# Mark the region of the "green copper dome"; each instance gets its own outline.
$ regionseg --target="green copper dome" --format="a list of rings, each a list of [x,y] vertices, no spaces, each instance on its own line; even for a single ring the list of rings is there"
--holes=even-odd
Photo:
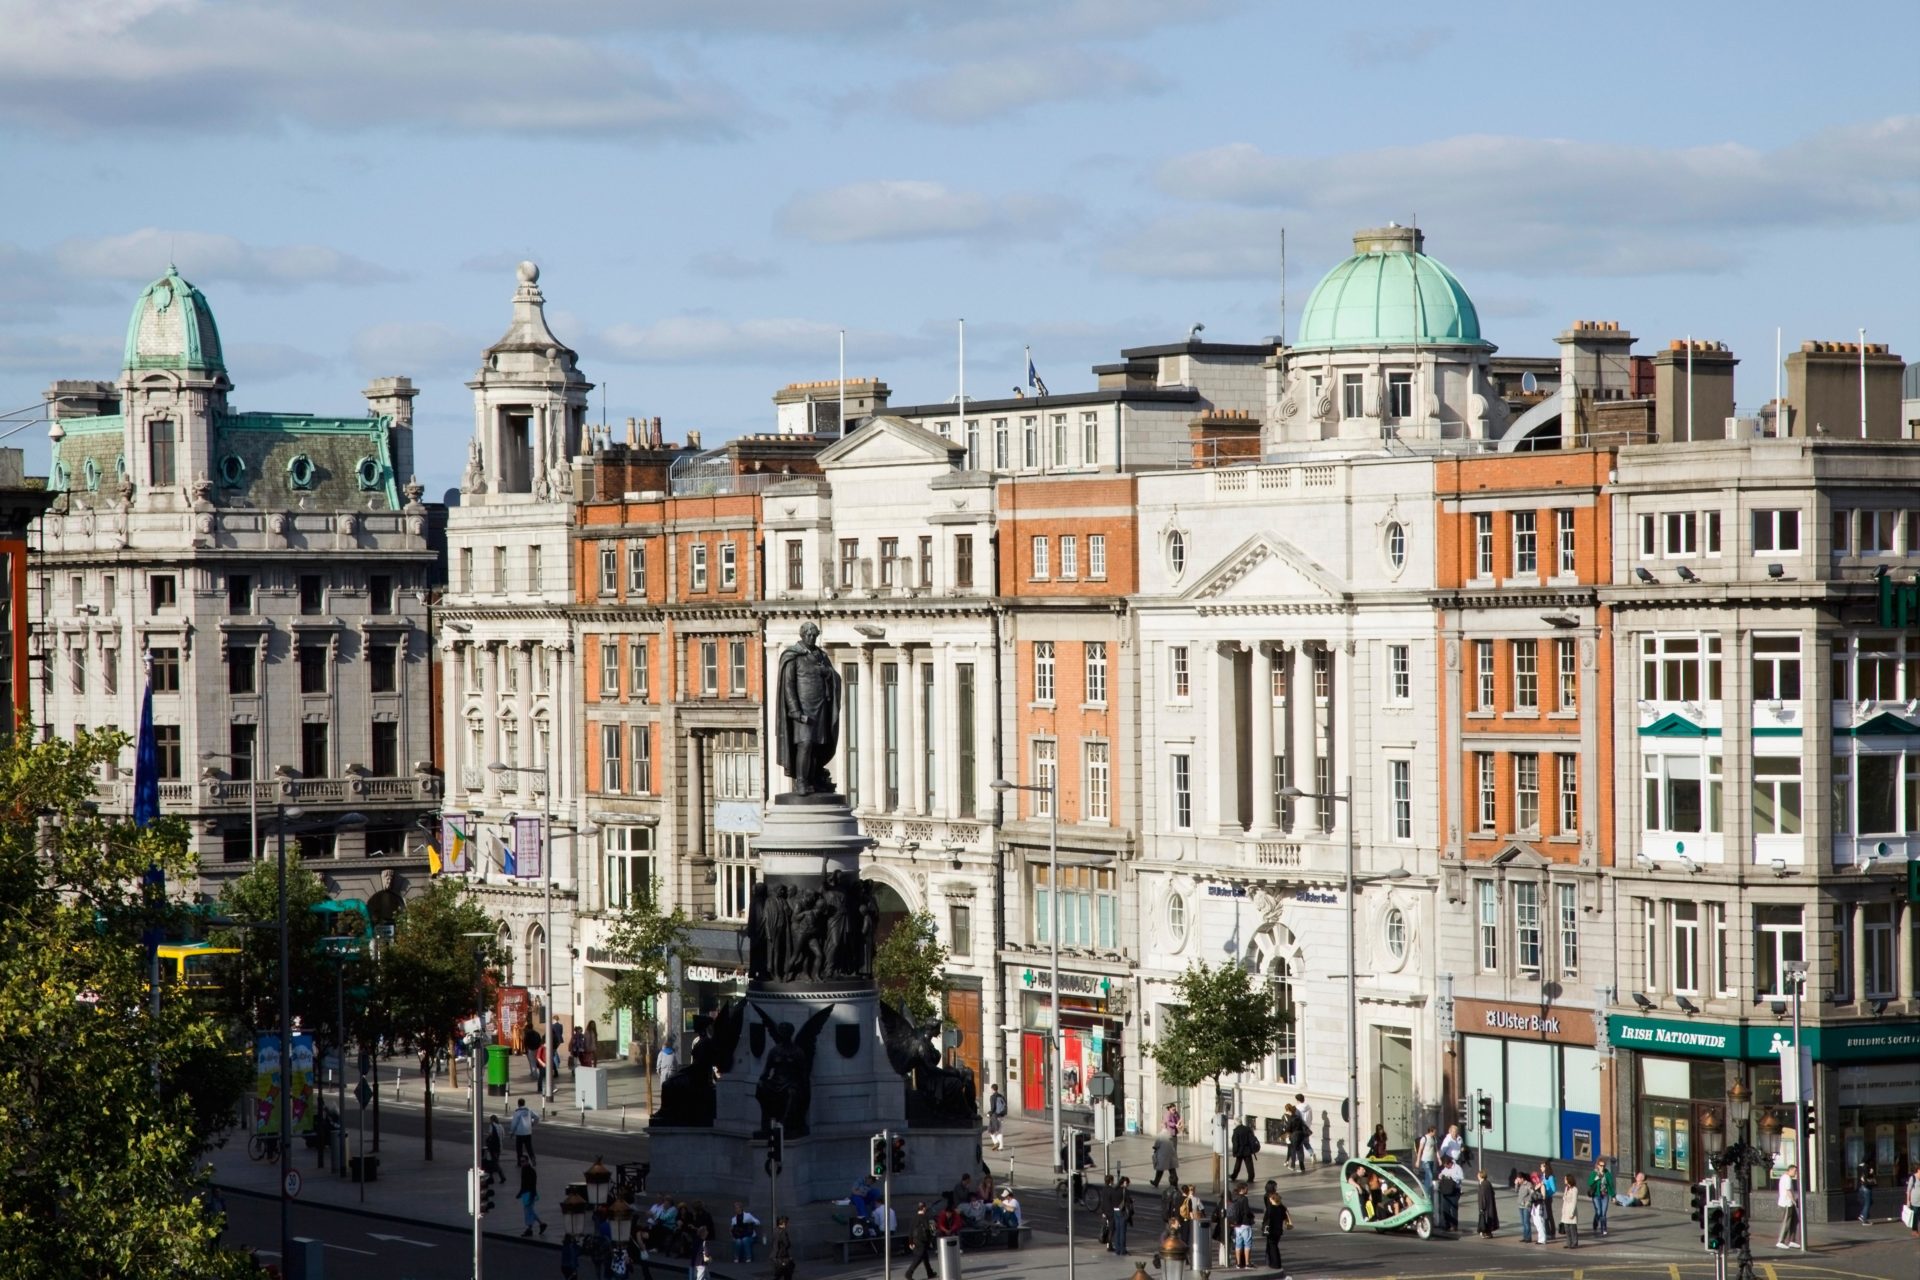
[[[145,289],[136,304],[129,323],[125,346],[125,369],[169,369],[208,372],[224,372],[223,352],[213,314],[203,294],[180,276],[176,268],[170,265],[168,272]]]
[[[1444,265],[1422,253],[1423,237],[1418,228],[1391,226],[1355,233],[1355,254],[1328,273],[1310,294],[1299,327],[1294,348],[1340,348],[1388,346],[1484,346],[1474,305],[1459,281]]]

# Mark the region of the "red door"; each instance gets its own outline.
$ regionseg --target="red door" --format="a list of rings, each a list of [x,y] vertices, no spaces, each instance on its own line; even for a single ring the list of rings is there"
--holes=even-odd
[[[1022,1109],[1030,1114],[1047,1110],[1047,1045],[1044,1033],[1025,1031],[1022,1035]]]

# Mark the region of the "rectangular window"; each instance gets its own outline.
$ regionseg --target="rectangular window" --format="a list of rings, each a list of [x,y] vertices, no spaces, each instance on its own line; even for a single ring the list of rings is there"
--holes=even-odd
[[[862,799],[860,785],[862,752],[864,748],[860,733],[862,687],[859,664],[845,663],[842,670],[844,696],[843,729],[846,751],[844,788],[850,806],[858,807]]]
[[[1043,863],[1032,867],[1032,914],[1034,943],[1042,945],[1050,944],[1057,919],[1060,945],[1073,947],[1110,949],[1117,945],[1119,903],[1115,872],[1108,868],[1060,866],[1057,902],[1052,892],[1051,868]]]
[[[174,424],[167,420],[153,420],[148,425],[149,461],[149,484],[156,489],[172,487],[177,483]]]
[[[798,539],[787,539],[784,544],[786,575],[786,588],[791,591],[799,591],[803,589],[805,580],[803,543]]]
[[[1858,903],[1855,908],[1863,913],[1865,985],[1866,999],[1893,999],[1896,995],[1896,915],[1892,903]]]
[[[1704,553],[1711,558],[1721,555],[1721,513],[1717,511],[1709,511],[1703,515],[1704,537]]]
[[[1173,753],[1169,759],[1170,801],[1169,819],[1174,830],[1190,830],[1192,826],[1192,796],[1191,755],[1186,753]]]
[[[717,696],[719,691],[718,658],[718,642],[714,640],[701,640],[699,649],[701,689],[702,696]]]
[[[894,537],[883,537],[878,540],[878,582],[882,588],[893,588],[897,583],[898,539]]]
[[[1342,377],[1342,418],[1353,419],[1364,417],[1364,384],[1363,375],[1359,373],[1344,373]]]
[[[1106,540],[1104,534],[1089,534],[1087,538],[1088,546],[1088,577],[1094,580],[1104,580],[1107,576]]]
[[[371,574],[369,578],[369,604],[370,612],[375,615],[391,615],[394,611],[395,594],[393,577],[387,574]]]
[[[1043,818],[1052,816],[1052,800],[1057,784],[1057,743],[1050,739],[1037,739],[1032,742],[1032,785],[1040,789],[1028,793],[1031,803],[1031,816]]]
[[[177,725],[154,725],[154,738],[158,756],[159,777],[164,780],[179,780],[182,776],[182,736],[181,727]]]
[[[1031,557],[1032,561],[1031,578],[1038,580],[1049,578],[1049,538],[1045,536],[1036,536],[1031,539]]]
[[[1479,954],[1479,969],[1483,972],[1497,972],[1499,949],[1499,918],[1495,883],[1488,880],[1475,881],[1478,910]]]
[[[974,587],[974,571],[973,538],[971,534],[956,534],[954,540],[954,587],[968,589]]]
[[[1643,758],[1644,798],[1647,830],[1704,834],[1721,831],[1721,756],[1707,756],[1703,775],[1702,757],[1695,755],[1647,753]]]
[[[1065,579],[1074,579],[1078,577],[1078,541],[1074,535],[1062,535],[1059,540],[1059,560],[1060,578]]]
[[[695,542],[690,545],[690,591],[695,592],[706,592],[708,588],[708,545],[704,542]]]
[[[1555,640],[1556,680],[1556,710],[1563,712],[1575,712],[1578,708],[1578,649],[1576,640],[1568,638]]]
[[[509,590],[509,581],[507,571],[507,548],[503,545],[493,547],[493,589],[497,592],[505,592]]]
[[[931,663],[915,667],[919,673],[921,774],[925,789],[925,807],[922,812],[931,813],[938,812],[938,791],[937,746],[940,727],[937,719],[935,669]]]
[[[643,543],[629,543],[627,554],[628,592],[630,599],[644,599],[647,591],[648,563],[647,550]]]
[[[1800,640],[1798,636],[1756,636],[1752,640],[1753,697],[1757,701],[1798,701],[1801,697],[1801,671]],[[1844,653],[1844,641],[1837,641],[1835,653]]]
[[[1034,700],[1040,703],[1051,703],[1055,701],[1055,658],[1053,642],[1035,642],[1032,648],[1034,663]]]
[[[1513,557],[1512,572],[1514,576],[1529,576],[1538,574],[1538,556],[1537,513],[1530,511],[1515,511],[1511,515]]]
[[[899,668],[897,663],[883,663],[880,672],[881,718],[884,807],[889,812],[897,811],[900,805],[902,752]]]
[[[968,470],[978,470],[982,467],[983,457],[981,451],[980,426],[978,419],[964,421],[966,459]]]
[[[1513,669],[1513,693],[1515,710],[1537,711],[1539,706],[1538,651],[1537,640],[1516,640],[1511,642]]]
[[[933,587],[933,537],[922,534],[918,540],[918,577],[917,586],[924,591]]]
[[[101,669],[103,692],[110,695],[118,693],[119,677],[119,650],[115,647],[103,648]],[[4,689],[0,687],[0,695],[4,695]],[[4,706],[4,702],[0,702],[0,706]]]
[[[236,644],[228,646],[226,658],[228,674],[228,690],[230,694],[252,694],[257,692],[257,646],[250,644]]]
[[[1394,838],[1405,841],[1412,839],[1412,796],[1411,763],[1406,760],[1390,760],[1388,764],[1391,816]]]
[[[991,420],[993,434],[994,470],[1004,470],[1008,469],[1009,450],[1008,418],[996,418]]]
[[[1021,419],[1022,435],[1022,466],[1028,469],[1035,469],[1041,467],[1039,429],[1037,416],[1025,416]]]
[[[841,539],[839,543],[839,581],[841,589],[852,589],[855,584],[859,556],[858,555],[858,539]]]
[[[1475,710],[1489,712],[1495,709],[1496,687],[1494,660],[1494,643],[1490,640],[1479,640],[1474,642],[1476,681],[1476,693]]]
[[[87,651],[83,648],[76,648],[70,652],[70,683],[73,694],[85,694],[87,685]]]
[[[1388,374],[1388,416],[1403,421],[1412,417],[1413,409],[1413,387],[1411,371],[1396,371]]]
[[[1832,555],[1847,555],[1852,553],[1853,547],[1852,526],[1852,511],[1841,509],[1834,509],[1831,517]]]
[[[1573,509],[1559,509],[1555,511],[1557,551],[1557,574],[1561,576],[1577,576],[1577,551],[1575,513]]]
[[[1576,976],[1579,971],[1579,948],[1578,931],[1580,914],[1577,899],[1577,888],[1574,884],[1563,883],[1555,886],[1558,906],[1558,926],[1561,972],[1563,976]]]
[[[619,557],[617,547],[610,542],[599,547],[599,595],[603,598],[614,598],[618,592]]]
[[[371,724],[370,753],[370,772],[377,777],[395,777],[399,774],[398,723],[391,721],[376,721]]]
[[[722,590],[734,590],[737,586],[737,544],[729,539],[720,544],[720,586]]]
[[[1107,645],[1103,642],[1087,642],[1084,647],[1085,683],[1085,699],[1089,704],[1104,705],[1107,700]]]
[[[1325,705],[1330,701],[1331,687],[1332,654],[1330,649],[1325,646],[1313,649],[1311,656],[1313,695],[1317,705]]]
[[[544,584],[543,564],[543,548],[538,544],[531,544],[527,549],[528,590],[538,592]]]
[[[1693,996],[1700,994],[1701,931],[1700,903],[1673,901],[1666,904],[1669,920],[1670,990],[1677,994]]]
[[[1474,576],[1478,578],[1491,578],[1494,571],[1494,550],[1493,515],[1489,512],[1474,513],[1475,548]]]
[[[1897,553],[1897,534],[1900,512],[1889,510],[1863,510],[1858,513],[1859,519],[1859,552],[1863,555],[1891,555]]]
[[[1755,510],[1752,515],[1754,554],[1797,554],[1800,550],[1800,512],[1796,509]]]
[[[629,657],[629,696],[633,701],[645,703],[650,698],[650,642],[646,639],[635,635],[628,643]]]
[[[1187,701],[1190,697],[1189,647],[1185,645],[1169,646],[1169,668],[1171,697],[1176,701]]]
[[[1389,694],[1391,701],[1400,704],[1411,703],[1410,645],[1392,644],[1387,647],[1389,683]]]
[[[1102,822],[1108,821],[1111,815],[1110,798],[1111,777],[1110,744],[1103,742],[1088,742],[1082,746],[1086,763],[1086,801],[1084,818],[1089,821]]]
[[[1540,798],[1539,756],[1535,753],[1514,753],[1514,775],[1515,831],[1521,833],[1538,833],[1540,820],[1539,804]]]
[[[976,751],[975,695],[974,666],[970,662],[955,665],[954,678],[954,727],[959,777],[955,817],[966,817],[974,814],[976,797],[975,787]]]
[[[251,614],[253,610],[253,581],[251,575],[229,573],[226,578],[228,613],[236,615],[244,615]]]
[[[1099,459],[1099,421],[1097,412],[1083,412],[1081,419],[1082,449],[1082,464],[1089,467],[1097,466]]]
[[[328,690],[329,651],[325,645],[305,644],[299,646],[297,653],[300,693],[305,694],[325,694]]]
[[[1701,702],[1703,694],[1706,701],[1719,701],[1721,697],[1721,638],[1717,635],[1674,635],[1644,636],[1642,640],[1642,697],[1655,702]]]
[[[972,952],[973,944],[971,906],[966,903],[949,903],[949,937],[948,950],[950,955],[966,957]]]
[[[1516,965],[1522,973],[1537,974],[1541,967],[1542,932],[1540,886],[1530,881],[1513,881],[1511,885],[1515,918]]]
[[[653,793],[652,728],[651,722],[629,725],[632,767],[631,790],[635,795],[648,795]]]
[[[1475,765],[1478,831],[1493,832],[1497,826],[1497,780],[1495,756],[1492,752],[1475,752]]]
[[[600,681],[599,696],[601,701],[618,701],[620,696],[620,643],[614,636],[603,636],[600,640]]]
[[[458,582],[460,591],[471,593],[476,590],[474,568],[474,550],[470,547],[460,548]]]
[[[742,639],[729,640],[729,696],[742,699],[748,695],[748,646],[746,641]]]
[[[1662,554],[1669,558],[1698,554],[1698,519],[1694,512],[1667,512],[1662,518]]]
[[[398,693],[398,648],[393,643],[371,644],[367,650],[370,693],[389,694]]]
[[[1756,756],[1753,760],[1753,826],[1755,835],[1799,835],[1802,830],[1802,767],[1800,756]]]
[[[645,904],[653,899],[658,873],[654,855],[656,835],[651,827],[605,826],[602,837],[605,854],[604,898],[606,910],[615,911]]]
[[[329,725],[325,723],[306,723],[301,725],[303,777],[320,778],[331,776]]]
[[[1050,420],[1052,439],[1052,452],[1051,465],[1057,469],[1069,465],[1067,414],[1054,414]]]
[[[717,855],[718,888],[715,914],[720,920],[741,921],[747,919],[755,883],[759,877],[759,865],[751,853],[748,835],[736,832],[719,832]]]
[[[1579,757],[1572,754],[1556,754],[1557,833],[1561,835],[1574,835],[1580,830],[1579,793]]]
[[[615,724],[602,724],[601,729],[601,791],[610,794],[619,794],[622,789],[624,768],[622,726]]]
[[[150,612],[156,614],[177,607],[177,579],[172,574],[154,574],[149,576]]]

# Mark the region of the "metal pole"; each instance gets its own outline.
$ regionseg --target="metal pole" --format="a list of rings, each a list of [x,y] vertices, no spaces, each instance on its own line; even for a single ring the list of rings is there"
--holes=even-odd
[[[542,807],[542,855],[545,905],[545,922],[543,931],[544,973],[547,990],[547,1011],[549,1027],[542,1029],[542,1036],[547,1045],[546,1098],[550,1104],[555,1096],[558,1055],[551,1042],[551,1025],[557,1019],[556,984],[552,968],[552,902],[553,880],[552,869],[553,849],[550,808],[551,786]]]
[[[289,934],[286,865],[286,820],[283,806],[276,805],[279,811],[276,826],[277,846],[278,904],[277,922],[279,982],[278,1003],[280,1065],[279,1118],[280,1185],[279,1192],[280,1264],[284,1271],[291,1263],[290,1201],[288,1186],[291,1164],[291,1125],[290,1090],[292,1078],[290,1012]]]
[[[1061,918],[1058,849],[1058,775],[1056,766],[1048,779],[1049,808],[1050,964],[1050,1001],[1052,1010],[1053,1058],[1054,1067],[1052,1124],[1055,1150],[1059,1152],[1061,1138],[1060,1095],[1064,1077],[1064,1040],[1061,1013],[1061,992],[1059,967],[1060,924]],[[1071,1142],[1065,1155],[1067,1199],[1066,1218],[1068,1280],[1073,1280],[1076,1274],[1074,1204],[1076,1152]]]
[[[882,1143],[883,1211],[880,1226],[883,1243],[883,1280],[891,1280],[891,1243],[893,1215],[891,1205],[892,1134],[890,1130],[882,1130]]]
[[[481,1199],[483,1170],[485,1097],[484,1078],[477,1065],[485,1050],[485,1017],[483,1009],[485,983],[484,950],[477,944],[474,951],[475,967],[475,1016],[478,1026],[472,1034],[470,1055],[476,1064],[469,1074],[472,1087],[472,1171],[469,1176],[473,1201],[471,1230],[472,1280],[483,1280],[483,1217],[481,1211]]]
[[[1793,1049],[1797,1087],[1795,1103],[1796,1146],[1802,1173],[1795,1189],[1800,1249],[1804,1253],[1809,1247],[1808,1216],[1804,1208],[1806,1180],[1812,1173],[1816,1160],[1806,1141],[1806,1118],[1809,1107],[1807,1100],[1809,1082],[1802,1076],[1800,1047],[1802,1042],[1801,1003],[1806,977],[1805,967],[1788,975],[1792,988]]]
[[[344,1122],[345,1088],[344,1082],[346,1063],[345,1057],[346,1043],[344,1004],[344,956],[335,956],[337,987],[336,1066],[337,1086],[337,1111],[336,1127],[329,1131],[329,1140],[336,1131],[342,1134],[340,1144],[331,1154],[335,1155],[337,1176],[345,1178],[344,1135],[337,1125]]]
[[[1346,802],[1345,883],[1346,905],[1346,989],[1348,1020],[1347,1055],[1348,1109],[1348,1159],[1357,1158],[1358,1148],[1358,1013],[1356,967],[1355,843],[1354,838],[1355,818],[1352,777],[1350,773],[1346,779],[1345,794],[1338,798]]]
[[[357,1145],[357,1154],[360,1161],[359,1200],[364,1204],[366,1183],[368,1179],[368,1168],[366,1163],[365,1146],[366,1108],[361,1106],[359,1117],[359,1131]]]

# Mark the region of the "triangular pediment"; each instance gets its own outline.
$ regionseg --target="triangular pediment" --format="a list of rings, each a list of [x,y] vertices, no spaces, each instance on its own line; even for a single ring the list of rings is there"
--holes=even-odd
[[[1856,737],[1893,736],[1909,736],[1920,735],[1920,726],[1900,716],[1887,712],[1882,712],[1855,726],[1847,732]]]
[[[871,419],[863,426],[821,451],[816,457],[823,470],[878,466],[936,463],[954,465],[964,456],[965,448],[942,438],[938,434],[898,417],[882,415]]]
[[[1491,860],[1493,864],[1513,870],[1526,869],[1542,869],[1551,865],[1551,860],[1547,858],[1531,845],[1520,841],[1512,841],[1497,855]]]
[[[1207,571],[1182,595],[1182,599],[1197,602],[1225,600],[1308,600],[1318,603],[1335,603],[1347,596],[1346,584],[1288,540],[1264,531],[1249,538]]]
[[[1671,738],[1702,738],[1719,735],[1719,730],[1706,728],[1677,713],[1670,713],[1637,730],[1640,736]]]

